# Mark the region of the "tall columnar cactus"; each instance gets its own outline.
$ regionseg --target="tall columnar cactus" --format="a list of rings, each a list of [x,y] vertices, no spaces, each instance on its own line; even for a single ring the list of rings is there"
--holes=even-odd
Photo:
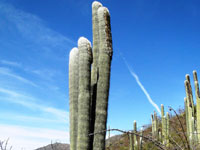
[[[108,9],[104,7],[100,7],[97,12],[98,16],[99,30],[99,46],[98,67],[98,76],[97,91],[96,102],[95,121],[95,125],[94,132],[97,132],[106,130],[107,117],[108,101],[109,90],[110,82],[110,71],[112,55],[112,41],[110,23],[110,15]],[[100,133],[102,134],[95,134],[94,136],[93,149],[96,150],[104,150],[105,148],[105,133]]]
[[[138,150],[138,145],[137,138],[136,134],[134,134],[134,140],[133,138],[134,142],[134,150]],[[134,133],[138,133],[137,132],[137,123],[138,122],[134,121],[133,129]]]
[[[106,130],[107,117],[108,101],[109,90],[110,82],[110,70],[113,50],[112,49],[112,42],[110,22],[110,15],[108,9],[104,7],[100,3],[95,1],[92,5],[93,39],[93,54],[92,54],[90,42],[85,38],[80,38],[78,42],[78,49],[72,50],[78,52],[75,58],[70,54],[69,78],[70,96],[70,145],[71,143],[70,150],[105,150],[105,133],[95,134],[89,137],[89,133],[95,133],[100,132]],[[91,68],[92,58],[93,56],[93,63]]]
[[[93,36],[93,60],[91,74],[91,110],[90,114],[91,116],[90,120],[91,124],[90,131],[92,134],[94,131],[95,114],[96,100],[97,86],[98,74],[98,67],[99,49],[99,24],[97,12],[98,8],[102,6],[102,4],[96,1],[95,0],[92,4],[92,18]],[[90,136],[91,140],[90,141],[91,148],[93,144],[93,136]]]
[[[168,112],[167,111],[166,118],[166,134],[165,132],[166,136],[165,134],[166,147],[169,147],[169,133],[170,129],[169,122],[170,117]]]
[[[143,148],[143,128],[141,128],[140,132],[139,145],[139,150],[142,150]]]
[[[195,71],[193,71],[193,75],[195,86],[195,90],[196,104],[196,123],[197,131],[196,129],[198,139],[198,143],[200,143],[200,133],[199,135],[200,131],[200,98],[199,85],[197,76],[197,72]]]
[[[166,122],[165,124],[166,120],[165,119],[164,106],[165,105],[161,104],[161,119],[162,133],[162,140],[163,138],[164,139],[163,137],[165,137],[166,127]],[[164,140],[163,141],[163,145],[164,144]]]
[[[165,147],[169,147],[169,128],[170,130],[169,121],[169,115],[168,111],[165,116],[164,107],[164,106],[165,105],[161,104],[161,125],[162,129],[161,127],[162,131],[162,135],[161,138],[158,139],[161,139],[163,144],[167,146]]]
[[[72,150],[76,150],[77,141],[78,125],[78,84],[79,80],[78,79],[78,69],[79,65],[78,60],[78,48],[73,48],[70,53],[69,62],[69,96],[70,102],[69,100],[70,106],[70,141],[70,149]]]
[[[78,137],[77,142],[78,140],[77,146],[77,150],[88,150],[89,148],[89,136],[90,120],[89,116],[90,112],[91,92],[90,94],[91,72],[92,52],[91,45],[89,41],[85,38],[81,37],[78,41],[79,57],[79,68],[78,66],[79,72],[79,86],[78,105]]]
[[[152,127],[152,137],[156,136],[154,134],[154,127],[155,129],[154,124],[154,117],[152,113],[151,115]]]
[[[196,71],[193,71],[193,75],[195,87],[196,106],[196,108],[195,110],[194,104],[192,90],[191,86],[190,79],[189,75],[186,75],[185,85],[186,97],[184,100],[185,102],[185,112],[186,116],[187,134],[189,141],[190,139],[190,143],[191,149],[193,145],[196,145],[200,143],[200,108],[200,100],[199,87],[197,75]]]
[[[129,150],[134,150],[133,141],[133,134],[130,133],[128,136],[129,136]]]
[[[186,123],[188,126],[188,138],[190,141],[190,145],[193,145],[194,143],[194,128],[195,130],[194,125],[195,125],[194,120],[195,122],[194,115],[194,107],[192,95],[192,90],[191,88],[189,75],[186,75],[185,86],[186,96],[187,112],[187,116],[186,116],[188,120],[185,120],[188,122]]]
[[[190,135],[189,130],[189,120],[188,122],[189,118],[188,120],[189,116],[188,112],[189,114],[188,107],[188,102],[186,97],[185,96],[184,101],[185,114],[186,118],[186,125],[187,137],[189,138]]]
[[[158,139],[159,138],[158,133],[158,119],[157,114],[154,110],[154,115],[151,115],[152,121],[152,137]]]

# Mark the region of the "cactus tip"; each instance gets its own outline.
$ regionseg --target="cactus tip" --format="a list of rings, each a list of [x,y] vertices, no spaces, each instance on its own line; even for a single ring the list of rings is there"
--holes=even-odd
[[[89,44],[91,47],[91,43],[88,39],[84,37],[80,37],[78,40],[78,45],[82,45]]]
[[[190,82],[190,75],[188,74],[187,73],[185,77],[188,82]]]
[[[184,103],[187,99],[186,96],[185,98],[184,96]]]
[[[75,47],[71,49],[70,54],[70,58],[72,58],[78,53],[78,49],[79,48]]]
[[[98,7],[98,14],[106,14],[106,13],[110,15],[108,8],[104,7],[100,7],[99,9]]]
[[[193,74],[196,74],[198,72],[195,70],[193,70]]]
[[[92,8],[97,7],[101,7],[102,5],[100,2],[96,1],[95,0],[92,4]]]

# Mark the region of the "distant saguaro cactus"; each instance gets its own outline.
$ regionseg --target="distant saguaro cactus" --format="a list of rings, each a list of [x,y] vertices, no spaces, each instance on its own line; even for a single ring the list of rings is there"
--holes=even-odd
[[[72,150],[76,150],[77,141],[78,123],[78,84],[79,79],[78,76],[78,65],[79,67],[78,58],[78,48],[74,48],[70,51],[69,64],[69,92],[70,114],[70,149]]]
[[[185,84],[186,98],[184,99],[185,107],[186,120],[187,134],[190,143],[191,149],[193,145],[195,145],[199,147],[200,139],[200,103],[200,99],[199,86],[198,82],[197,73],[196,71],[193,71],[193,74],[195,89],[196,105],[196,109],[195,107],[193,99],[192,89],[190,81],[190,77],[187,73],[186,78],[186,79],[184,83]]]
[[[90,109],[91,95],[90,90],[91,72],[92,54],[92,50],[90,42],[86,39],[86,38],[82,37],[78,39],[79,58],[79,65],[80,63],[78,70],[79,68],[79,86],[78,105],[78,112],[79,110],[78,117],[78,137],[77,150],[88,150],[89,148],[89,137],[90,117]]]
[[[138,145],[137,138],[136,134],[134,134],[134,150],[138,150]],[[138,122],[134,121],[133,128],[134,133],[137,133],[137,123]]]

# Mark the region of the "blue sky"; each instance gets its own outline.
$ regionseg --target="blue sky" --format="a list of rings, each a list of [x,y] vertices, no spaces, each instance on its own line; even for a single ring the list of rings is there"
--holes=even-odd
[[[81,35],[92,41],[91,4],[92,0],[44,0],[0,0],[0,107],[0,130],[4,131],[0,136],[2,140],[9,138],[14,150],[25,149],[33,149],[42,145],[57,141],[69,143],[69,122],[68,115],[69,111],[68,88],[68,64],[69,52],[73,47],[77,46],[77,40]],[[163,103],[165,107],[170,106],[176,109],[183,106],[185,93],[184,88],[184,80],[187,73],[192,76],[192,71],[196,69],[199,74],[200,38],[200,11],[198,8],[200,4],[199,0],[127,0],[126,2],[118,0],[103,0],[99,2],[108,7],[111,15],[111,24],[113,40],[113,49],[114,53],[112,61],[108,124],[112,128],[117,128],[127,130],[132,129],[133,120],[137,120],[139,126],[150,123],[150,115],[155,109],[149,102],[146,96],[136,81],[131,71],[135,73],[153,101],[159,106]]]

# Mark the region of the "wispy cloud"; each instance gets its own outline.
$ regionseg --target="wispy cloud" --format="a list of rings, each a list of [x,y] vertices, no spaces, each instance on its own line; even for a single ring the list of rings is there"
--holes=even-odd
[[[133,70],[126,60],[122,55],[120,52],[120,55],[122,58],[124,62],[130,73],[135,79],[137,83],[143,92],[146,96],[151,105],[161,114],[161,112],[158,106],[152,99],[147,91],[143,85],[140,81],[138,76],[137,75]]]
[[[13,61],[3,60],[0,61],[0,62],[5,65],[7,65],[17,67],[21,67],[21,64]]]
[[[18,104],[27,108],[31,110],[39,110],[45,113],[51,114],[52,117],[52,115],[58,119],[59,119],[66,123],[67,124],[69,120],[68,117],[69,116],[68,112],[63,110],[48,106],[43,105],[39,103],[42,100],[39,100],[31,96],[25,95],[18,92],[2,88],[0,88],[0,92],[1,94],[5,94],[3,98],[0,98],[0,100],[3,100],[12,103]]]
[[[41,48],[37,49],[39,48],[35,48],[33,49],[41,54],[46,55],[56,58],[57,58],[58,54],[62,54],[66,53],[66,49],[70,49],[72,46],[76,44],[71,38],[64,36],[61,34],[49,28],[45,22],[37,16],[33,14],[26,12],[23,11],[16,8],[10,4],[4,2],[0,2],[0,12],[16,29],[24,38],[30,40],[33,45]]]
[[[7,140],[5,139],[9,138],[9,146],[13,146],[13,149],[16,150],[21,150],[22,148],[28,150],[35,149],[51,143],[51,141],[53,142],[57,142],[69,143],[69,134],[67,131],[47,129],[41,128],[32,128],[24,126],[13,126],[6,124],[0,124],[0,128],[1,132],[0,137],[1,140]]]
[[[74,44],[74,41],[69,38],[65,37],[58,33],[45,26],[44,25],[44,21],[43,21],[38,17],[35,15],[26,12],[20,11],[22,10],[17,9],[11,5],[6,3],[0,3],[1,12],[3,12],[9,20],[10,21],[14,23],[19,31],[26,36],[37,41],[38,42],[43,42],[45,41],[54,45],[54,46],[62,44],[65,42],[68,42]],[[37,37],[39,38],[36,38]]]
[[[29,80],[24,78],[25,77],[22,77],[18,75],[13,72],[8,68],[4,67],[0,67],[0,73],[1,75],[5,75],[16,79],[24,83],[31,85],[35,87],[38,87],[36,84]]]

